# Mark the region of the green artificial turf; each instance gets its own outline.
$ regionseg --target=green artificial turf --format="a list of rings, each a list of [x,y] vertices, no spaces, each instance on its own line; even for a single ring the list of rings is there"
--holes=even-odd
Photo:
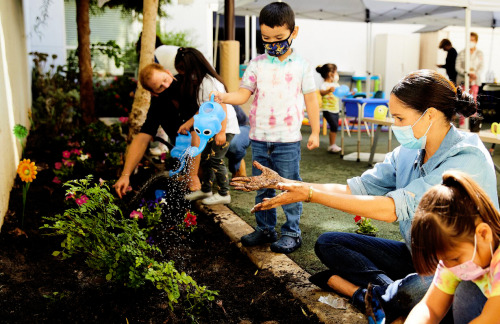
[[[303,240],[302,247],[288,256],[296,263],[311,274],[326,269],[314,254],[314,244],[319,234],[330,231],[353,232],[357,229],[352,215],[314,203],[304,203],[300,224]],[[320,135],[320,148],[310,151],[306,146],[310,131],[309,127],[303,125],[302,156],[300,171],[301,176],[304,182],[346,184],[347,179],[358,176],[371,167],[365,162],[348,161],[341,159],[339,153],[333,154],[327,152],[328,142],[328,136]],[[256,224],[254,215],[250,213],[255,201],[255,193],[231,190],[232,201],[229,207],[254,228]],[[380,221],[372,221],[379,228],[378,237],[403,241],[399,231],[398,223],[387,223]],[[351,133],[351,137],[345,136],[345,154],[356,152],[357,142],[357,133]],[[387,153],[388,132],[381,132],[377,148],[377,153]],[[363,131],[361,142],[361,152],[369,152],[370,146],[370,138]],[[276,229],[279,233],[280,226],[286,221],[282,209],[278,207],[278,223]],[[245,160],[247,167],[247,175],[251,176],[251,151],[249,147]],[[500,165],[500,153],[493,157],[496,164]],[[393,136],[392,145],[393,149],[399,145]],[[337,143],[340,147],[340,140],[341,134],[339,129]],[[500,183],[499,178],[497,173],[497,182]],[[489,149],[491,144],[486,144]],[[482,127],[487,128],[488,124]]]

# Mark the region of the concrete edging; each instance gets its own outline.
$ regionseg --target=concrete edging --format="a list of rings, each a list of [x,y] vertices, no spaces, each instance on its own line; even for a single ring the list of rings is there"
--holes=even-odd
[[[241,245],[240,237],[252,232],[253,228],[225,205],[215,205],[207,206],[197,202],[194,206],[201,212],[214,217],[215,222],[220,226],[232,242],[236,244],[243,253],[247,255],[254,264],[260,269],[265,269],[271,271],[275,276],[280,278],[286,282],[287,288],[293,295],[304,303],[310,311],[316,314],[320,321],[329,324],[352,323],[367,323],[367,318],[351,305],[347,302],[347,309],[343,310],[334,308],[318,301],[320,296],[332,295],[336,297],[341,297],[334,293],[323,291],[308,281],[309,274],[288,257],[283,254],[275,253],[270,251],[269,246],[263,246],[248,248]]]

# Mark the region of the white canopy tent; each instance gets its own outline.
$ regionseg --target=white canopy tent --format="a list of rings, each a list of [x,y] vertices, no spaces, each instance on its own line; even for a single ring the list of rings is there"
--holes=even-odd
[[[408,24],[412,23],[430,25],[437,29],[448,26],[465,26],[466,44],[466,62],[468,66],[468,56],[470,52],[469,35],[471,26],[480,27],[495,27],[500,25],[500,0],[494,0],[370,0],[287,0],[286,2],[293,8],[297,18],[344,21],[353,22],[367,22],[367,32],[367,74],[371,75],[371,23],[401,23]],[[258,16],[261,9],[274,0],[235,0],[235,15],[246,16]],[[223,12],[224,3],[222,2],[220,7]],[[466,76],[466,87],[470,82]]]

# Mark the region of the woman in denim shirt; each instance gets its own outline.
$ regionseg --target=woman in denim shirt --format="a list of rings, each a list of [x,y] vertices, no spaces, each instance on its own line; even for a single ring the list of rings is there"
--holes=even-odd
[[[388,323],[408,313],[423,297],[432,279],[419,277],[415,272],[410,253],[410,233],[412,217],[423,194],[434,185],[440,183],[444,172],[453,169],[460,170],[470,175],[488,194],[498,209],[496,176],[492,159],[484,145],[476,134],[459,131],[450,122],[458,114],[468,117],[477,112],[477,105],[471,95],[462,92],[443,76],[432,70],[419,70],[404,77],[392,90],[389,102],[390,111],[395,120],[393,131],[401,146],[386,155],[384,162],[376,164],[374,168],[365,172],[360,176],[348,180],[347,185],[337,184],[316,184],[293,181],[283,178],[260,166],[265,172],[259,177],[233,179],[236,189],[251,190],[262,187],[273,188],[285,191],[280,195],[256,205],[253,210],[262,210],[300,201],[319,203],[355,215],[390,222],[398,221],[404,242],[366,236],[351,233],[331,232],[322,234],[316,242],[315,251],[318,257],[330,269],[312,276],[310,280],[325,290],[335,291],[351,298],[351,302],[361,311],[365,310],[365,295],[370,282],[370,293],[379,299],[387,317]],[[467,321],[480,314],[481,310],[473,309],[474,296],[480,296],[481,292],[475,286],[462,282],[459,287],[454,302],[454,318]],[[459,307],[460,303],[465,303],[464,295],[467,300],[467,307]]]

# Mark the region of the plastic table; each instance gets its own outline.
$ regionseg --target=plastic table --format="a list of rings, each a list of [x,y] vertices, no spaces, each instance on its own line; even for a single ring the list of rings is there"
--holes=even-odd
[[[345,156],[344,155],[344,128],[346,128],[350,137],[349,126],[346,117],[357,117],[357,130],[358,134],[357,149],[357,160],[359,163],[360,159],[361,127],[362,119],[365,117],[373,117],[374,115],[375,108],[380,105],[384,105],[388,106],[388,99],[370,98],[343,98],[342,101],[344,103],[342,111],[341,134],[341,157]],[[370,131],[365,121],[365,126],[369,135]]]

